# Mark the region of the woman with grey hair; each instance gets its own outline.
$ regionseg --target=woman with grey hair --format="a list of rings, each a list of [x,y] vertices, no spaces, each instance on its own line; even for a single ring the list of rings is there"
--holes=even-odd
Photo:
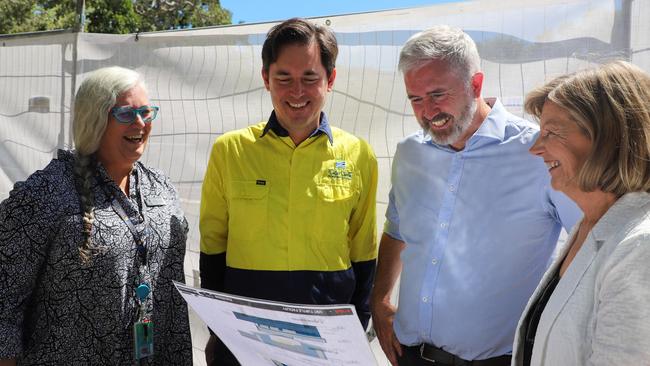
[[[163,174],[138,162],[144,151],[158,108],[150,105],[146,89],[140,74],[117,66],[97,70],[88,75],[80,87],[75,99],[73,125],[75,151],[62,151],[42,170],[35,172],[24,182],[17,183],[7,199],[0,204],[0,365],[66,364],[77,365],[131,365],[135,363],[151,365],[189,365],[192,359],[187,307],[171,282],[184,280],[183,264],[188,224],[180,207],[175,189]]]
[[[544,160],[548,168],[553,188],[562,191],[582,209],[584,216],[575,227],[528,303],[519,323],[513,350],[513,365],[650,365],[650,209],[650,75],[633,65],[621,61],[560,77],[531,92],[525,102],[526,110],[540,119],[541,133],[530,151]]]

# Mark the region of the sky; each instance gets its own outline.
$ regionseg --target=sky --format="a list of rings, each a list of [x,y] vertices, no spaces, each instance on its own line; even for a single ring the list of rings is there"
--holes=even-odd
[[[395,9],[435,4],[445,2],[451,2],[455,0],[220,0],[221,6],[232,12],[232,23],[237,24],[241,22],[252,23],[281,20],[293,17],[315,17],[336,15],[370,11]]]

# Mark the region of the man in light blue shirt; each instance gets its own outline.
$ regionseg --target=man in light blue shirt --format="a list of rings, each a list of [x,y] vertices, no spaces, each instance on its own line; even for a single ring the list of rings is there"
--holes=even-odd
[[[479,70],[480,61],[476,47],[470,37],[459,29],[439,26],[415,35],[406,43],[400,55],[399,68],[403,72],[406,89],[416,117],[423,129],[399,143],[392,163],[392,183],[371,306],[374,326],[382,348],[393,365],[446,365],[509,366],[515,328],[524,306],[548,265],[562,227],[569,230],[581,215],[577,207],[562,194],[551,190],[546,165],[527,152],[539,132],[537,125],[508,113],[498,100],[481,98],[483,75]],[[389,303],[392,289],[401,271],[401,278],[398,309]]]

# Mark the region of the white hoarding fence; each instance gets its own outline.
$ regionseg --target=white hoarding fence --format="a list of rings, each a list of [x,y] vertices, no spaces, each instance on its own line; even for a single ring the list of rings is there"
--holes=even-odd
[[[104,66],[118,65],[135,69],[144,75],[152,102],[161,107],[160,117],[155,122],[144,159],[145,164],[165,170],[179,190],[191,228],[186,266],[188,276],[194,276],[192,269],[198,269],[198,205],[202,180],[212,142],[224,132],[265,120],[273,108],[261,78],[261,48],[267,31],[275,22],[133,35],[114,35],[56,32],[0,37],[0,199],[5,198],[15,182],[45,166],[59,148],[71,148],[70,110],[76,88],[88,72]],[[332,123],[369,141],[375,150],[380,164],[378,207],[380,229],[388,193],[390,162],[397,142],[418,128],[405,94],[402,77],[396,68],[401,45],[413,34],[434,24],[449,24],[465,29],[477,43],[482,59],[482,68],[486,77],[482,95],[500,97],[509,110],[520,114],[523,97],[528,90],[558,75],[615,58],[625,58],[650,71],[650,0],[587,0],[489,1],[462,2],[399,10],[315,18],[314,22],[332,27],[338,39],[340,52],[337,62],[337,79],[325,107]]]

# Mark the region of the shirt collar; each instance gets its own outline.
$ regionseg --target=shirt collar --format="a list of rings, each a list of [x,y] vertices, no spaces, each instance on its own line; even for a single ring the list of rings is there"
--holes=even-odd
[[[272,112],[266,124],[260,137],[264,137],[271,129],[278,137],[284,137],[289,136],[288,131],[283,127],[282,127],[277,118],[275,111]],[[309,138],[317,136],[321,134],[325,134],[330,142],[330,144],[333,144],[333,136],[329,124],[328,119],[325,113],[321,111],[320,116],[319,126],[310,134]]]
[[[498,98],[487,98],[484,99],[487,104],[491,106],[491,110],[486,118],[472,137],[479,136],[491,138],[500,141],[504,140],[507,122],[510,118],[507,111]]]

